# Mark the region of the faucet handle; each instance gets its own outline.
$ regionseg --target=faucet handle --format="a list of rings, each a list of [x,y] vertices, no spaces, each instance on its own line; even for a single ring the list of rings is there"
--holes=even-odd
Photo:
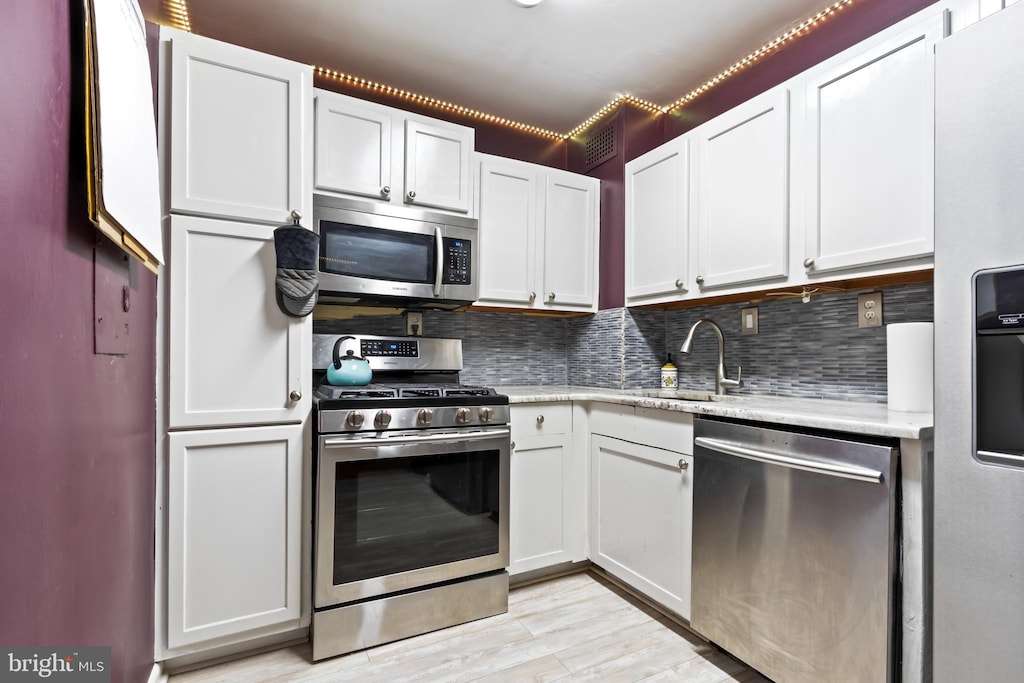
[[[744,387],[742,380],[742,366],[737,366],[737,377],[734,379],[723,377],[721,381],[721,385],[723,388],[740,389]]]

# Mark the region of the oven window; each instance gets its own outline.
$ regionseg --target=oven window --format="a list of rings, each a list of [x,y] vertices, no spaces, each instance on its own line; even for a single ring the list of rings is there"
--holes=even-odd
[[[491,450],[455,454],[340,463],[335,466],[334,585],[499,553],[499,453]]]
[[[320,271],[325,272],[374,279],[413,283],[432,283],[434,279],[434,238],[429,235],[371,228],[321,220]]]

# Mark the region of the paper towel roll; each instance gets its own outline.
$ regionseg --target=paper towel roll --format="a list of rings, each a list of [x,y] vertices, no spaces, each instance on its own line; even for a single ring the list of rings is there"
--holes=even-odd
[[[933,408],[933,323],[929,322],[891,324],[887,326],[887,376],[888,408],[892,411],[915,412],[931,412]]]

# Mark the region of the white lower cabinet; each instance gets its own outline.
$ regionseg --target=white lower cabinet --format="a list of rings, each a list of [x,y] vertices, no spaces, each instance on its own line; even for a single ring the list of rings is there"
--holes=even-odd
[[[689,455],[594,434],[591,438],[591,506],[590,510],[591,562],[683,618],[690,619],[690,578],[693,457]]]
[[[168,545],[167,646],[176,648],[218,639],[227,643],[232,637],[249,631],[243,639],[301,627],[302,613],[303,424],[175,432],[168,434],[168,488],[167,523]]]
[[[586,485],[585,463],[575,455],[570,403],[556,404],[534,404],[512,407],[513,450],[511,455],[510,494],[510,571],[512,575],[586,559],[585,542],[586,538],[584,509]]]

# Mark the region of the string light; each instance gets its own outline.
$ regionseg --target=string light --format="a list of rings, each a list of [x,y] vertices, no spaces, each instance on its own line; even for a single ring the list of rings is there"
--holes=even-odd
[[[371,90],[379,91],[447,111],[501,125],[553,139],[564,139],[569,136],[551,130],[501,117],[443,100],[401,89],[320,66],[313,66],[315,73],[320,75]]]
[[[312,66],[317,74],[370,90],[380,92],[462,115],[553,139],[570,139],[581,133],[617,107],[623,101],[653,113],[667,113],[685,105],[733,75],[787,44],[792,39],[809,31],[816,25],[854,2],[854,0],[837,0],[832,4],[751,52],[724,70],[693,89],[670,104],[662,106],[628,94],[620,94],[566,134],[501,117],[443,100],[423,95],[320,66]],[[174,27],[192,32],[187,0],[164,0],[165,9]]]
[[[750,53],[715,76],[681,97],[663,109],[667,112],[676,109],[694,99],[741,69],[746,67],[779,48],[796,36],[810,29],[836,12],[850,4],[855,0],[838,0],[831,5],[812,16]]]
[[[172,27],[191,33],[192,31],[188,6],[186,0],[164,0],[164,9],[170,19]]]

